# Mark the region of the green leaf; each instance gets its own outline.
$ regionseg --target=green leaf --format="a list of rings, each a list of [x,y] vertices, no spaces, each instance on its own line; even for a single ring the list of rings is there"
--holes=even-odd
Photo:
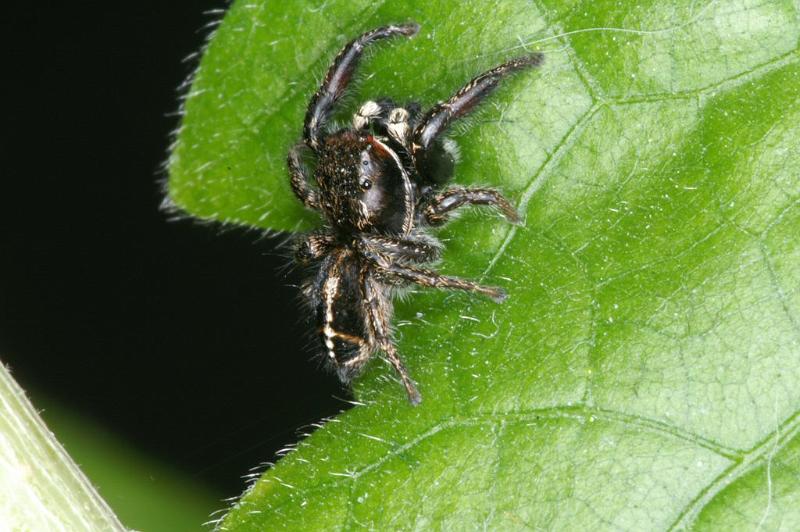
[[[340,118],[345,119],[359,102],[382,95],[429,105],[449,95],[472,76],[508,58],[538,49],[547,54],[544,67],[512,79],[455,135],[463,155],[456,182],[489,184],[503,190],[526,215],[526,226],[513,229],[487,213],[470,212],[438,234],[448,244],[441,270],[509,288],[510,298],[503,306],[461,294],[419,293],[397,306],[398,345],[424,397],[421,407],[411,407],[387,365],[376,361],[355,387],[361,405],[319,429],[259,480],[224,519],[226,530],[329,528],[554,528],[558,529],[793,528],[800,526],[800,202],[800,25],[797,2],[760,0],[614,2],[610,1],[322,2],[291,4],[240,0],[232,6],[204,56],[186,103],[186,115],[171,161],[170,194],[177,205],[199,217],[281,230],[312,227],[318,220],[290,195],[284,160],[287,149],[299,138],[305,106],[333,56],[346,40],[381,24],[414,20],[423,26],[418,37],[379,45],[361,67],[361,78]]]

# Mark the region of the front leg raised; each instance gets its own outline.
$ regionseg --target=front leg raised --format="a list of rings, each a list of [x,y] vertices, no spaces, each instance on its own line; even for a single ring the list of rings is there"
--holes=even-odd
[[[358,63],[366,46],[376,41],[398,35],[410,37],[416,34],[419,28],[416,24],[386,26],[375,29],[365,33],[347,44],[336,57],[319,89],[313,96],[310,102],[306,113],[303,136],[304,140],[308,146],[315,150],[319,148],[323,134],[323,129],[336,102],[341,98],[352,78]]]
[[[418,171],[423,173],[428,165],[429,150],[434,146],[434,142],[438,137],[446,132],[452,122],[467,115],[493,91],[502,79],[512,73],[520,71],[526,68],[539,66],[542,62],[544,56],[538,52],[529,56],[517,58],[507,62],[477,76],[459,90],[449,99],[434,106],[422,116],[419,123],[413,132],[412,151]]]

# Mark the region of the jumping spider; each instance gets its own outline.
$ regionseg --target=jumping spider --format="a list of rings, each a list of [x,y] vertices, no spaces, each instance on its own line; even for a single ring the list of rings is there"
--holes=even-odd
[[[443,136],[452,122],[470,113],[508,74],[541,64],[541,53],[513,59],[474,78],[451,97],[421,114],[419,104],[397,106],[389,99],[365,102],[354,116],[352,127],[328,133],[326,126],[335,104],[341,98],[367,45],[397,35],[412,37],[419,31],[416,24],[380,26],[348,43],[335,59],[318,91],[311,98],[305,117],[302,141],[289,151],[288,162],[292,190],[306,207],[320,212],[328,225],[324,230],[303,235],[296,245],[295,256],[298,263],[316,268],[316,275],[302,287],[315,313],[319,335],[328,360],[343,382],[349,383],[376,351],[382,351],[399,375],[413,405],[422,400],[395,347],[391,336],[392,296],[394,290],[408,284],[481,293],[501,303],[507,295],[502,289],[444,275],[417,266],[438,260],[442,245],[426,232],[428,227],[445,224],[451,212],[464,205],[486,205],[496,207],[512,224],[521,221],[515,209],[498,191],[488,188],[442,187],[453,175],[455,152]],[[315,187],[309,185],[310,175],[301,158],[308,149],[316,156]]]

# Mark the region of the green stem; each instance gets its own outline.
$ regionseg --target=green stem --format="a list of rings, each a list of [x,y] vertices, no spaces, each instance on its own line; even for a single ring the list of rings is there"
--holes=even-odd
[[[114,530],[126,530],[107,504],[100,496],[86,477],[45,425],[22,390],[2,363],[0,363],[0,528],[10,530]]]

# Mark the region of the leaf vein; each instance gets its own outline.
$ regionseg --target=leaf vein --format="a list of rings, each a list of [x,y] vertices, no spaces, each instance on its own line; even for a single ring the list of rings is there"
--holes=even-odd
[[[539,168],[532,176],[528,185],[523,192],[520,198],[518,210],[525,213],[529,202],[534,193],[541,187],[549,176],[551,168],[563,157],[580,137],[603,104],[595,104],[580,116],[555,146],[554,150],[548,155]],[[489,273],[504,254],[507,247],[517,234],[520,226],[513,226],[484,271],[481,277],[485,277]]]
[[[772,454],[783,448],[800,433],[800,409],[798,411],[766,436],[750,450],[714,479],[692,500],[669,528],[669,530],[682,530],[690,528],[703,509],[724,489],[760,465]]]

